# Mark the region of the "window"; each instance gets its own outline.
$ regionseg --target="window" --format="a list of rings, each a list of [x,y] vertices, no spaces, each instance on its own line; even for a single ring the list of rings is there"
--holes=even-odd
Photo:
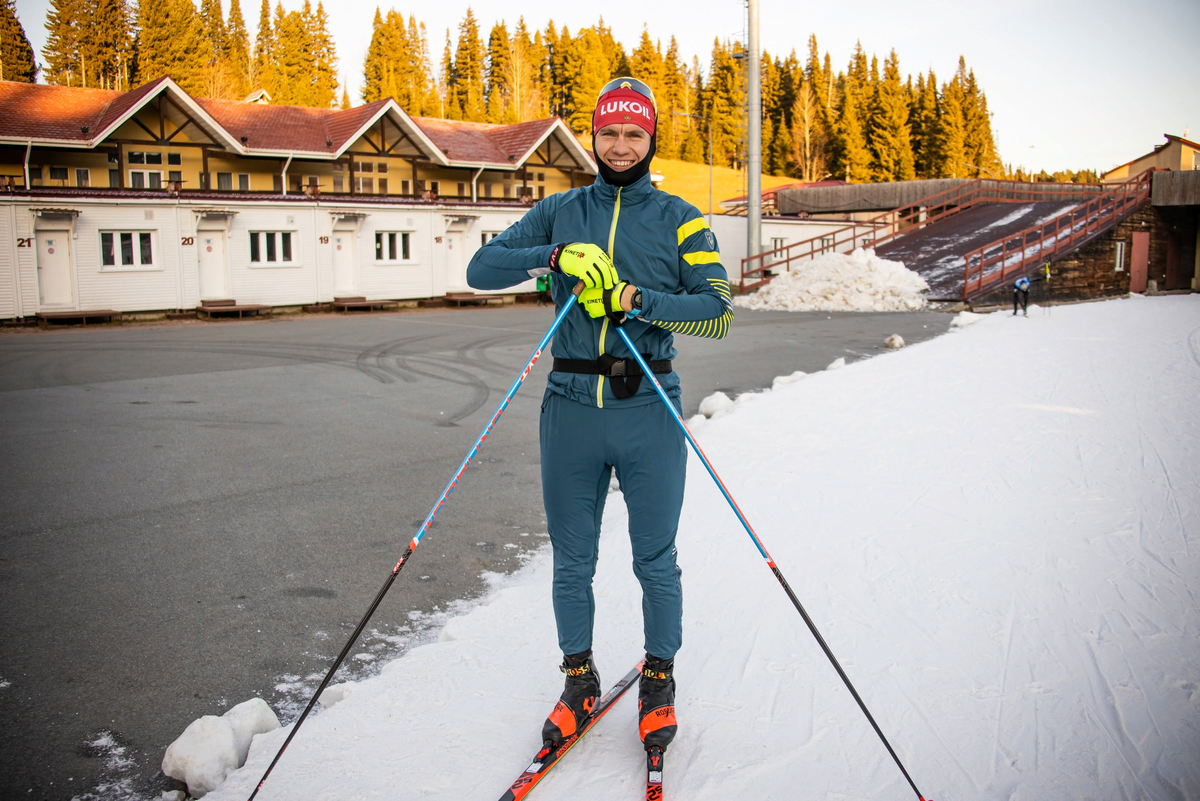
[[[375,232],[375,260],[380,262],[387,261],[397,261],[402,260],[406,261],[410,259],[410,232]]]
[[[102,263],[103,267],[135,269],[142,268],[152,268],[154,264],[153,232],[104,231],[100,233]]]
[[[118,169],[111,169],[108,171],[109,175],[109,188],[120,188],[120,175]]]
[[[335,175],[333,178],[333,192],[337,193],[341,193],[345,191],[344,186],[344,178],[340,175]]]
[[[540,184],[537,188],[537,195],[539,200],[544,199],[545,197],[545,186]]]
[[[377,172],[383,174],[388,172],[388,163],[377,163]]]
[[[181,153],[169,153],[167,156],[167,161],[168,165],[181,166]]]
[[[90,170],[86,168],[76,168],[75,172],[76,186],[81,187],[86,187],[90,186]]]
[[[307,185],[311,187],[319,187],[319,177],[314,175],[306,176]]]
[[[151,165],[161,165],[163,162],[162,153],[158,152],[147,152],[145,155],[145,163]]]
[[[466,197],[466,184],[463,182],[457,182],[457,197]]]
[[[1123,240],[1118,240],[1115,244],[1115,257],[1114,272],[1121,272],[1125,270],[1125,258],[1126,242]]]
[[[374,178],[369,178],[357,177],[355,180],[355,190],[360,193],[373,194],[374,192]]]
[[[344,165],[340,162],[335,162],[332,166],[332,172],[337,173],[342,173],[344,170]]]
[[[250,178],[249,174],[238,174],[238,191],[247,192],[250,190]]]
[[[143,188],[158,189],[162,188],[162,171],[136,170],[129,171],[129,187],[137,189]]]
[[[117,153],[108,153],[107,158],[107,163],[114,164],[119,163],[119,159]]]
[[[410,180],[401,180],[401,194],[406,195],[410,194]]]
[[[372,173],[374,168],[374,164],[369,162],[355,162],[354,167],[354,171],[360,173]]]
[[[483,232],[481,235],[481,244],[485,245],[492,239],[498,236],[500,232]]]
[[[273,263],[293,263],[292,242],[292,232],[250,232],[250,260],[252,264]]]
[[[507,199],[511,197],[511,184],[507,183],[503,183],[503,198]]]
[[[67,168],[59,167],[50,167],[50,181],[61,181],[65,183],[68,179],[68,172]]]
[[[440,194],[440,181],[430,181],[430,190],[432,194],[436,196]]]
[[[221,191],[232,191],[232,174],[219,172],[217,175],[217,189]]]
[[[786,246],[787,243],[785,238],[776,237],[771,239],[771,244],[769,249],[772,251],[778,250]],[[775,253],[770,258],[770,262],[777,262],[785,260],[787,257],[787,253]]]
[[[130,164],[145,164],[146,162],[144,152],[130,152],[126,161]]]
[[[539,182],[544,182],[545,178],[544,177],[544,173],[540,172],[539,171],[536,175],[536,181]]]
[[[483,185],[484,193],[484,197],[488,198],[492,198],[492,191],[493,185],[490,183],[488,183]]]
[[[389,184],[388,179],[384,178],[380,178],[378,181],[378,191],[380,195],[388,195],[388,190]]]
[[[168,174],[168,181],[182,183],[182,171],[178,170],[171,170]]]

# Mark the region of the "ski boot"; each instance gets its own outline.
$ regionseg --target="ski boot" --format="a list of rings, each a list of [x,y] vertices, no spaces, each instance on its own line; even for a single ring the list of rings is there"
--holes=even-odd
[[[544,744],[553,750],[561,746],[563,742],[577,732],[591,713],[600,694],[600,681],[592,660],[591,649],[578,654],[565,656],[560,669],[566,676],[564,691],[543,726],[542,735]]]
[[[674,707],[675,685],[673,677],[673,659],[659,659],[647,654],[639,684],[639,733],[646,750],[658,749],[658,754],[662,753],[678,733]]]

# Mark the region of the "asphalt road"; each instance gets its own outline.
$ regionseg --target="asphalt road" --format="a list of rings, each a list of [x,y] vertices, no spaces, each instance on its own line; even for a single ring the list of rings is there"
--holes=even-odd
[[[549,309],[521,306],[488,309],[6,333],[0,336],[0,660],[0,798],[152,798],[178,785],[158,773],[164,749],[194,719],[259,695],[290,720],[343,643],[552,319]],[[539,485],[536,421],[549,358],[536,367],[376,615],[346,672],[357,677],[421,637],[456,602],[484,589],[481,573],[519,568],[521,553],[545,544]],[[936,313],[880,314],[740,312],[725,341],[677,338],[686,414],[715,389],[735,394],[770,386],[774,376],[877,355],[890,333],[914,343],[947,331],[950,316]]]

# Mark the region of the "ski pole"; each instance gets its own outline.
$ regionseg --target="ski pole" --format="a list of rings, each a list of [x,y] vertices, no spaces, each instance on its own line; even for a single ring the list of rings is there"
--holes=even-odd
[[[649,380],[694,451],[700,459],[782,587],[864,714],[920,801],[926,801],[907,771],[821,634],[775,563],[694,438],[662,387],[623,327],[617,325],[616,329],[645,375]]]
[[[397,562],[335,661],[328,671],[247,801],[253,800],[316,703],[320,695],[342,663],[402,569],[420,543],[433,521],[467,469],[488,435],[517,392],[566,316],[575,304],[585,284],[579,281],[556,318],[537,346],[528,362],[476,440],[450,481]]]

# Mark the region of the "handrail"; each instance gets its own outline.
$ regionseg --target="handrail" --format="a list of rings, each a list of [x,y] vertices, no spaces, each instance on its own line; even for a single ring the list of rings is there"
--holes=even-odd
[[[899,236],[922,228],[980,203],[1023,203],[1051,200],[1073,199],[1081,195],[1094,194],[1104,190],[1100,185],[1061,183],[1039,183],[990,179],[975,179],[863,221],[855,222],[826,234],[820,235],[742,259],[738,285],[743,293],[764,285],[775,277],[765,271],[790,271],[792,262],[812,259],[829,252],[849,252],[859,247],[875,246]],[[760,279],[751,283],[746,281],[756,277]]]
[[[1065,252],[1073,250],[1122,220],[1150,199],[1152,168],[1128,181],[1110,188],[1102,194],[1047,221],[989,243],[964,255],[964,281],[962,297],[964,301],[1016,275],[1026,273],[1030,265],[1039,264]]]

